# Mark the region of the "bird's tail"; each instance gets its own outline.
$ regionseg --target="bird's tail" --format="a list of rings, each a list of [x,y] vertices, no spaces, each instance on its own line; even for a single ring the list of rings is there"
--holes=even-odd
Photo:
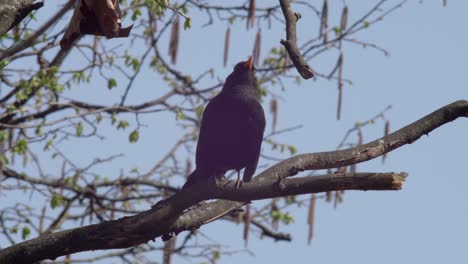
[[[194,184],[198,182],[198,181],[202,179],[200,174],[199,170],[196,169],[188,176],[186,181],[182,188],[183,189],[193,185]]]

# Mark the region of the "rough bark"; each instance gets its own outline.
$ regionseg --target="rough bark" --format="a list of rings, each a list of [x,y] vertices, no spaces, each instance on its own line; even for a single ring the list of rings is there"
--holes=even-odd
[[[42,7],[44,2],[33,3],[33,0],[0,0],[0,37],[6,33],[24,19],[29,13]]]

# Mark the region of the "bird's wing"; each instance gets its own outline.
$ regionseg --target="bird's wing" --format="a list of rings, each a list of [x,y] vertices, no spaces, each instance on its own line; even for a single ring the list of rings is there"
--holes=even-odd
[[[222,149],[228,139],[225,139],[226,133],[229,129],[229,122],[226,122],[226,103],[222,96],[218,95],[211,100],[207,105],[204,111],[202,118],[196,152],[196,165],[202,169],[205,167],[213,167],[219,155],[217,155]]]
[[[251,156],[248,158],[246,166],[244,171],[243,178],[243,182],[249,182],[252,178],[256,170],[257,165],[259,160],[264,131],[266,123],[265,119],[265,115],[262,107],[260,103],[256,100],[248,103],[249,112],[248,110],[248,121],[247,125],[252,134],[249,138],[248,146],[249,146]]]

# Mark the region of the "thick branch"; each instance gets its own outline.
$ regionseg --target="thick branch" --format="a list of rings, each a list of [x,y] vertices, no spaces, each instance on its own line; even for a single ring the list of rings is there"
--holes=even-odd
[[[0,3],[0,36],[2,36],[6,33],[11,29],[20,23],[29,13],[42,7],[44,3],[42,2],[33,3],[33,0],[26,0],[6,1],[2,0]]]
[[[293,12],[290,5],[289,0],[280,0],[281,8],[285,18],[286,24],[286,40],[281,40],[281,44],[284,46],[288,53],[291,60],[298,71],[303,78],[306,79],[312,78],[315,75],[314,72],[305,60],[297,46],[296,29],[296,22],[300,19],[300,14]]]
[[[218,198],[224,198],[241,201],[281,196],[295,194],[309,193],[319,191],[348,190],[361,188],[367,190],[371,189],[382,190],[392,190],[399,189],[405,176],[397,174],[390,173],[388,174],[377,174],[337,175],[333,174],[320,177],[306,177],[294,179],[287,179],[279,185],[274,180],[269,183],[257,180],[243,186],[240,190],[236,190],[233,182],[220,181],[217,185],[226,185],[221,187],[206,182],[195,185],[191,188],[185,189],[159,203],[151,209],[131,217],[126,217],[116,220],[50,234],[18,244],[0,251],[0,260],[7,263],[14,260],[20,263],[25,262],[33,262],[45,259],[53,259],[57,257],[78,252],[101,249],[124,248],[141,244],[165,234],[195,229],[218,218],[243,205],[245,202],[221,201],[207,203],[187,212],[182,212],[187,208],[194,205],[203,200]]]
[[[10,263],[14,260],[18,262],[32,262],[89,250],[120,248],[134,246],[168,233],[176,233],[186,230],[191,230],[223,216],[235,209],[243,205],[245,201],[300,194],[340,190],[400,190],[406,174],[389,173],[383,174],[370,173],[348,174],[333,174],[315,177],[287,178],[305,170],[321,169],[345,166],[369,160],[402,146],[413,142],[436,128],[457,118],[468,116],[468,101],[457,101],[442,108],[413,123],[387,136],[364,145],[340,151],[298,155],[277,164],[263,172],[250,183],[244,185],[240,190],[236,190],[232,182],[219,181],[215,184],[207,182],[201,182],[188,189],[184,189],[156,205],[151,209],[136,215],[102,223],[45,235],[13,246],[0,251],[0,262]],[[222,200],[210,203],[205,203],[191,210],[183,212],[188,208],[206,199],[225,199],[236,200],[240,202]]]

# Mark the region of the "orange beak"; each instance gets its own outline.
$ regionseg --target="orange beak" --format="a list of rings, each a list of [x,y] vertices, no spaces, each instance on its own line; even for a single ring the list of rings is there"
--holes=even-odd
[[[246,62],[245,63],[245,64],[249,69],[250,70],[254,69],[253,68],[253,59],[251,55]]]

